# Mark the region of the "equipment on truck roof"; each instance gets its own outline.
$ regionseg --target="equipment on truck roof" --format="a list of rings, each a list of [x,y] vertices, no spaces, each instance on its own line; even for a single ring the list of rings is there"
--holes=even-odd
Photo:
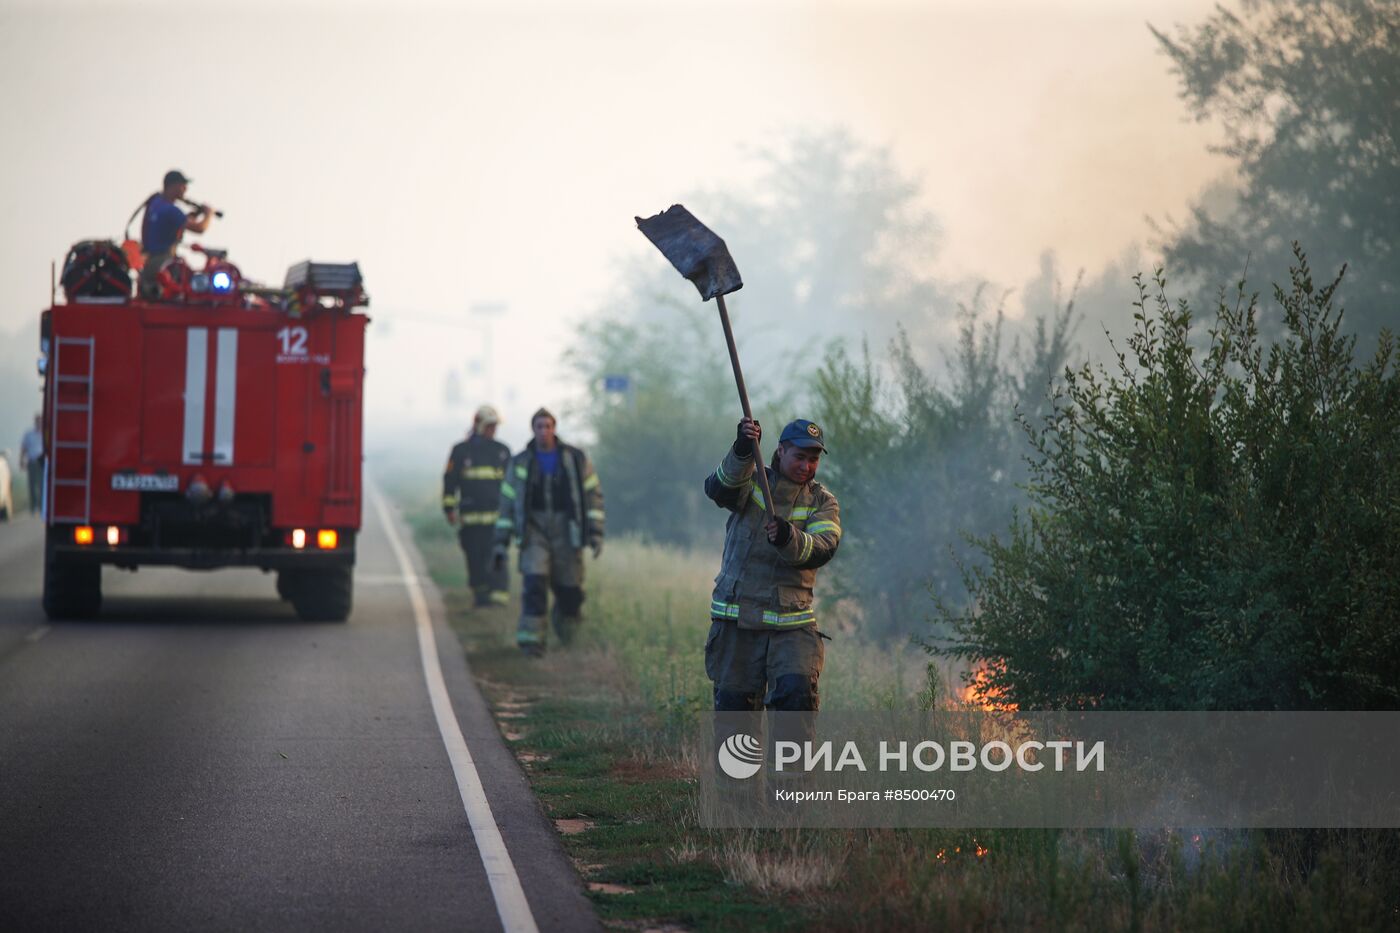
[[[87,299],[127,299],[133,294],[129,263],[124,253],[112,240],[85,240],[74,244],[70,249],[65,260],[60,280],[69,302]]]

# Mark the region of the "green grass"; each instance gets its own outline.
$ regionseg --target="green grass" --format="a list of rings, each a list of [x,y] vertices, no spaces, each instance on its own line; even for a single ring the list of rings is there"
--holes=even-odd
[[[560,837],[586,883],[618,885],[632,893],[589,892],[602,920],[616,930],[671,923],[695,930],[1080,929],[1147,930],[1400,930],[1400,842],[1392,832],[1290,831],[1231,832],[1003,830],[711,831],[698,826],[694,731],[711,698],[702,663],[709,590],[719,555],[685,553],[610,540],[601,562],[588,561],[586,623],[574,645],[535,662],[522,658],[512,644],[516,609],[470,610],[461,555],[437,507],[432,476],[391,476],[388,490],[404,509],[477,678],[548,814],[556,820],[583,820],[588,829]],[[957,703],[947,687],[958,672],[934,667],[932,687],[923,653],[906,645],[871,645],[837,627],[822,681],[824,709],[867,709]]]

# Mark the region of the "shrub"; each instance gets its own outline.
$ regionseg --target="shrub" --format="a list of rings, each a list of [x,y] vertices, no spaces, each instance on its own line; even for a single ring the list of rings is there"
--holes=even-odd
[[[1304,254],[1296,246],[1289,291],[1274,287],[1285,331],[1268,347],[1259,339],[1257,297],[1218,304],[1214,324],[1197,344],[1190,307],[1170,304],[1160,271],[1151,294],[1140,278],[1135,330],[1112,375],[1104,367],[1067,370],[1051,411],[1036,424],[1023,423],[1032,443],[1030,505],[1004,535],[979,540],[986,566],[968,566],[969,608],[939,607],[953,637],[929,642],[929,650],[982,664],[979,690],[1024,708],[1178,709],[1394,709],[1400,694],[1400,440],[1400,382],[1392,365],[1392,336],[1383,331],[1374,357],[1362,367],[1353,364],[1354,338],[1343,336],[1333,294],[1342,278],[1315,288]]]

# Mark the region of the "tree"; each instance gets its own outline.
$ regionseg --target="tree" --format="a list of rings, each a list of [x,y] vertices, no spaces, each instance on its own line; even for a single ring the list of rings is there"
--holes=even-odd
[[[671,325],[663,329],[629,320],[622,314],[614,314],[582,324],[576,346],[565,359],[587,386],[583,412],[597,439],[590,454],[606,484],[609,530],[631,532],[650,540],[688,546],[722,534],[723,522],[714,518],[715,507],[703,494],[703,481],[734,437],[736,394],[716,323],[709,318],[708,309],[695,303],[670,307]],[[625,395],[609,392],[604,383],[606,376],[626,376],[630,387]]]
[[[744,277],[745,287],[728,298],[754,411],[773,439],[786,420],[811,415],[812,381],[828,341],[888,340],[902,322],[923,327],[943,309],[941,295],[920,269],[933,258],[937,225],[916,204],[917,186],[897,172],[887,152],[861,147],[845,132],[798,134],[784,147],[759,153],[761,170],[754,187],[686,198],[698,217],[724,238]],[[649,251],[640,263],[624,269],[611,306],[581,326],[567,362],[588,388],[580,413],[597,438],[592,453],[609,489],[609,530],[637,532],[658,540],[687,544],[722,534],[723,518],[703,496],[701,485],[731,440],[741,413],[713,304],[701,304],[693,287],[674,273],[661,257]],[[602,379],[609,374],[629,374],[632,388],[625,405],[603,390]]]
[[[834,447],[823,467],[824,478],[839,492],[843,515],[843,552],[829,571],[831,585],[824,592],[857,608],[863,632],[877,637],[906,637],[917,630],[927,614],[927,591],[959,605],[967,598],[956,566],[973,559],[965,538],[1004,527],[1023,495],[1017,485],[1024,479],[1023,442],[1015,417],[1018,410],[1036,416],[1045,406],[1051,379],[1066,363],[1074,320],[1073,295],[1048,316],[1037,317],[1026,352],[1006,351],[1004,319],[999,308],[989,321],[983,289],[960,312],[956,352],[948,362],[948,379],[941,385],[917,359],[909,338],[902,331],[889,347],[889,376],[873,364],[868,351],[856,362],[840,344],[832,347],[816,380],[817,415]]]
[[[1263,281],[1284,281],[1293,239],[1308,243],[1320,268],[1348,267],[1345,290],[1351,329],[1371,338],[1395,313],[1400,292],[1400,5],[1391,0],[1243,0],[1238,14],[1222,8],[1195,28],[1179,28],[1175,39],[1153,29],[1182,83],[1182,93],[1198,120],[1218,119],[1225,133],[1219,150],[1238,160],[1238,190],[1222,205],[1197,204],[1190,221],[1166,243],[1165,267],[1194,274],[1208,293],[1242,278],[1248,264],[1250,277]]]
[[[1270,344],[1260,337],[1260,308],[1240,290],[1236,305],[1220,304],[1202,350],[1188,303],[1171,304],[1159,271],[1153,299],[1140,279],[1137,325],[1112,374],[1102,367],[1066,371],[1053,408],[1038,424],[1024,423],[1035,450],[1028,489],[1033,503],[1004,534],[979,541],[987,564],[968,568],[969,606],[939,609],[952,637],[929,642],[930,650],[982,665],[975,689],[1023,709],[1377,709],[1400,703],[1400,501],[1400,389],[1389,331],[1381,331],[1373,359],[1354,366],[1355,337],[1343,336],[1336,298],[1340,279],[1316,288],[1305,257],[1296,249],[1289,290],[1274,289],[1283,337]]]

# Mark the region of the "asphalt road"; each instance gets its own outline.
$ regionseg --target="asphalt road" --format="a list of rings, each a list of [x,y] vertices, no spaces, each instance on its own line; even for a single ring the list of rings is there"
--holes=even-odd
[[[598,929],[577,877],[474,685],[432,585],[423,586],[446,689],[467,747],[506,851],[490,849],[490,828],[469,823],[459,779],[433,711],[406,581],[374,509],[367,506],[357,568],[354,613],[348,623],[303,623],[275,596],[273,576],[246,569],[199,573],[172,569],[104,570],[104,616],[98,621],[47,624],[39,607],[43,528],[30,516],[0,527],[0,930],[61,929],[115,930],[501,929],[503,916],[492,893],[517,876],[532,920],[541,930]]]

